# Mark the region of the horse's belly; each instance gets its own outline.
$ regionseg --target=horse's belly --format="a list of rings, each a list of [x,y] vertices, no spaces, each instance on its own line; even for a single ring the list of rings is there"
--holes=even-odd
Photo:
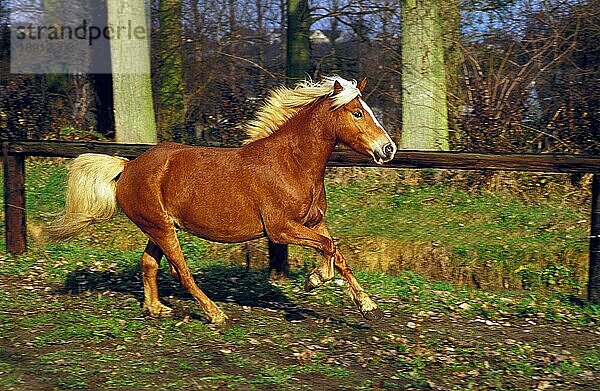
[[[205,208],[199,207],[187,209],[184,213],[176,213],[171,216],[177,225],[186,231],[205,239],[213,241],[231,243],[241,242],[258,238],[264,235],[264,229],[260,215],[238,209],[223,208],[223,204],[220,208]]]
[[[185,231],[193,234],[198,237],[212,241],[224,243],[237,243],[259,238],[265,235],[263,229],[242,229],[239,227],[231,227],[231,229],[221,226],[217,227],[197,226],[186,226],[182,227]]]

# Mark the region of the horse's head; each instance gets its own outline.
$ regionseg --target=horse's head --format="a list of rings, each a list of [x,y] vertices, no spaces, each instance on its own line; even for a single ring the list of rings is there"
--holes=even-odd
[[[363,100],[360,93],[366,85],[367,81],[365,77],[358,85],[354,82],[344,86],[337,78],[334,82],[332,97],[335,105],[336,98],[345,103],[334,110],[334,115],[336,118],[336,139],[347,145],[357,152],[372,157],[377,164],[382,164],[393,159],[397,148],[395,144],[379,122],[370,108]]]

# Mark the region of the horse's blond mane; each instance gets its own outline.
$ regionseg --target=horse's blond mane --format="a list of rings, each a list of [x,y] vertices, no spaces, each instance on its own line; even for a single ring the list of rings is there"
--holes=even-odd
[[[262,107],[256,114],[254,119],[248,123],[245,131],[248,137],[244,144],[247,144],[266,137],[276,132],[281,125],[290,119],[304,107],[323,97],[331,96],[332,101],[332,107],[336,109],[348,103],[361,94],[355,80],[349,81],[337,76],[329,76],[324,78],[319,82],[315,82],[309,79],[298,83],[293,88],[279,87],[271,91],[270,95]],[[339,82],[343,88],[339,94],[333,95],[335,81]]]

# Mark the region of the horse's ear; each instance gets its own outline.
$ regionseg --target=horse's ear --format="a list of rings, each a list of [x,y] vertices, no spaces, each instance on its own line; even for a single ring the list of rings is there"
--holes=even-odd
[[[365,77],[359,82],[357,88],[362,92],[366,86],[367,84],[367,78]]]
[[[343,86],[338,82],[340,81],[336,80],[334,82],[333,90],[333,94],[336,95],[340,93],[343,89]]]

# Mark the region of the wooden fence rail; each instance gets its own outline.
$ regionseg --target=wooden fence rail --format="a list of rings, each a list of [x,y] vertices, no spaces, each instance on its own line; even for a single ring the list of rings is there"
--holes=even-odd
[[[429,151],[399,151],[394,159],[383,166],[376,165],[370,158],[359,155],[349,150],[335,150],[328,165],[338,167],[416,168],[427,168],[473,170],[495,170],[561,173],[593,173],[589,259],[588,300],[600,305],[600,157],[579,155],[489,154]],[[26,251],[25,185],[25,158],[29,156],[52,157],[75,157],[83,153],[101,153],[131,158],[135,158],[153,145],[85,142],[37,141],[3,141],[2,146],[2,157],[4,172],[4,198],[6,250],[13,255],[19,255]],[[275,275],[287,273],[287,246],[270,244],[269,249],[272,269]]]

